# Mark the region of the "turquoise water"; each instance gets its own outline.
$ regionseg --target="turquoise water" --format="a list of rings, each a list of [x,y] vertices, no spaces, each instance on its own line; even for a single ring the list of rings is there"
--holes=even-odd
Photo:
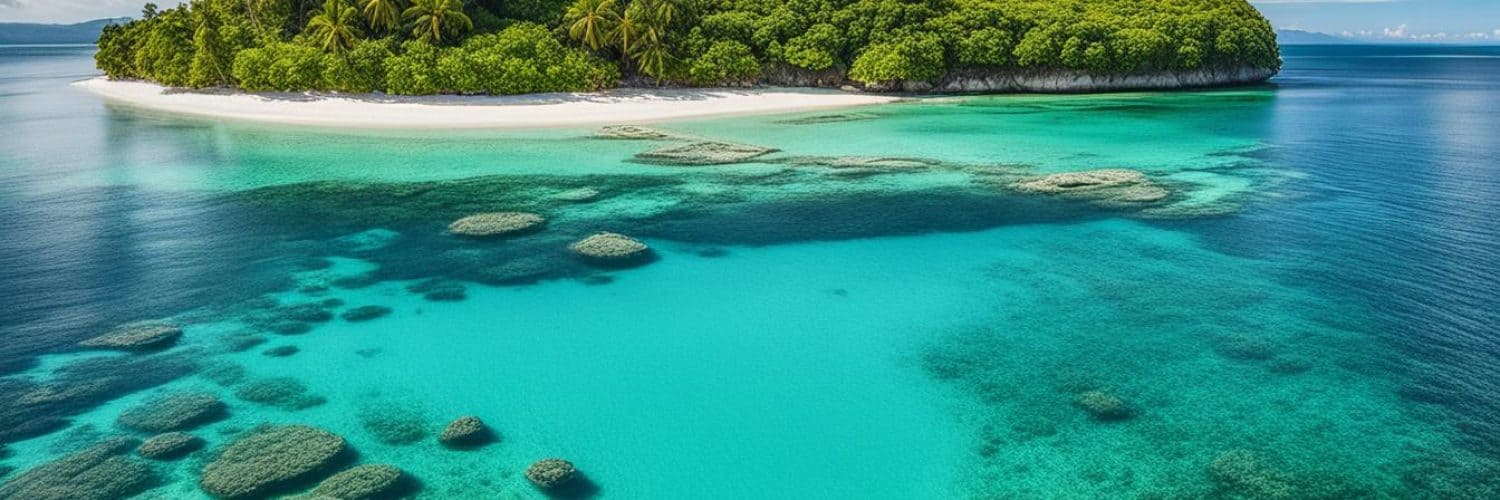
[[[416,498],[542,498],[521,473],[535,459],[564,456],[586,474],[589,486],[554,496],[612,498],[1482,498],[1500,493],[1500,366],[1494,326],[1500,306],[1500,199],[1497,65],[1490,49],[1317,48],[1288,50],[1287,69],[1274,86],[1226,91],[1090,96],[1010,96],[927,99],[845,111],[655,124],[665,132],[780,149],[744,164],[686,167],[643,163],[633,155],[673,142],[600,139],[593,128],[523,132],[331,131],[184,119],[106,104],[65,84],[92,74],[87,49],[0,48],[0,149],[0,364],[0,483],[117,433],[147,438],[115,424],[120,413],[163,394],[213,392],[228,405],[227,418],[191,430],[208,446],[180,461],[152,462],[143,498],[203,498],[197,474],[220,448],[260,423],[302,423],[347,438],[356,462],[396,464],[416,480],[407,493]],[[1162,201],[1131,207],[1020,192],[1005,186],[1027,176],[1108,168],[1137,170],[1172,193]],[[566,254],[568,243],[601,229],[639,236],[659,258],[628,270],[593,267]],[[184,337],[167,350],[131,354],[79,349],[77,342],[136,319],[183,324]],[[444,234],[454,218],[494,210],[532,210],[550,219],[541,233],[503,240],[464,240]],[[335,314],[366,304],[391,307],[391,315],[362,323],[334,319],[295,336],[273,333],[264,319],[279,305],[323,303]],[[444,424],[461,415],[480,415],[502,438],[478,450],[449,450],[435,441]],[[245,388],[290,377],[323,403],[304,408],[247,401]],[[464,287],[463,301],[432,301],[408,289],[433,278]],[[915,168],[851,168],[846,163],[870,157],[922,160]],[[579,187],[601,191],[582,204],[555,198]],[[1118,401],[1117,412],[1092,414],[1086,401]],[[266,342],[238,352],[230,345],[248,335]],[[262,351],[291,345],[296,354],[273,358]]]

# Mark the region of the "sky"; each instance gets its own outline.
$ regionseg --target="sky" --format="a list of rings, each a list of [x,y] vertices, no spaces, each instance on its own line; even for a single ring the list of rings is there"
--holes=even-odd
[[[1500,43],[1500,0],[1250,0],[1278,27],[1338,34],[1354,38],[1384,41],[1427,41]],[[0,0],[0,21],[67,23],[110,17],[137,16],[146,0]],[[173,0],[156,0],[163,6],[177,2]]]

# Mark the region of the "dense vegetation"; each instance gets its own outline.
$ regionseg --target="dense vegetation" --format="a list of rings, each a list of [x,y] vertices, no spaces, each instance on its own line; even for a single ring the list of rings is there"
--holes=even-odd
[[[1274,30],[1246,0],[329,0],[194,0],[180,7],[162,10],[148,3],[140,20],[107,28],[99,40],[98,65],[110,77],[144,79],[185,87],[236,86],[251,90],[329,90],[410,94],[459,93],[516,93],[593,90],[622,84],[739,85],[762,81],[840,83],[846,79],[877,87],[906,82],[936,81],[956,71],[1051,70],[1064,69],[1110,74],[1241,66],[1280,67]]]

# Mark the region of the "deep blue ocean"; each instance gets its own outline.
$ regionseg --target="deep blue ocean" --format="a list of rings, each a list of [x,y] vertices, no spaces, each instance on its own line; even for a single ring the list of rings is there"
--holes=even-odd
[[[68,85],[96,74],[87,47],[0,47],[0,497],[26,498],[49,480],[145,498],[205,498],[199,477],[222,449],[263,424],[305,424],[337,434],[355,451],[276,493],[297,493],[351,463],[396,465],[409,480],[400,494],[422,498],[542,498],[521,472],[541,457],[566,457],[585,473],[587,485],[561,494],[580,498],[1498,498],[1500,483],[1500,47],[1297,46],[1284,48],[1285,70],[1268,85],[1224,90],[1079,96],[975,96],[928,98],[840,111],[650,124],[668,134],[759,145],[781,151],[740,164],[692,167],[655,164],[635,155],[673,142],[600,138],[596,129],[517,131],[367,131],[285,127],[174,117],[109,103]],[[65,468],[112,437],[151,438],[120,415],[185,394],[213,395],[224,414],[182,427],[204,441],[202,449],[172,461],[150,460],[122,447],[106,479],[71,477]],[[1049,195],[1015,187],[1050,174],[1102,169],[1138,171],[1157,200],[1123,203],[1097,193]],[[446,232],[455,218],[490,211],[529,211],[548,217],[542,232],[503,240],[467,240]],[[651,245],[655,259],[634,267],[602,266],[569,255],[568,244],[599,230],[631,235]],[[182,327],[171,345],[137,352],[89,348],[79,343],[142,320]],[[480,415],[501,438],[481,449],[452,450],[436,443],[444,424],[461,415]],[[361,305],[389,307],[390,314],[364,322],[341,317]]]

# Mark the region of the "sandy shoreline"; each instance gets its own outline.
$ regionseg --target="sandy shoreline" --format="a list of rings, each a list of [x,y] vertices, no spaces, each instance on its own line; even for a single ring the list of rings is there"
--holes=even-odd
[[[312,126],[364,128],[535,128],[643,123],[718,116],[797,112],[894,102],[895,97],[805,89],[700,89],[620,90],[597,93],[567,93],[514,96],[431,96],[419,97],[368,95],[345,96],[324,94],[286,93],[200,92],[171,89],[147,82],[115,81],[100,77],[76,82],[72,85],[113,101],[152,110],[214,118]]]

